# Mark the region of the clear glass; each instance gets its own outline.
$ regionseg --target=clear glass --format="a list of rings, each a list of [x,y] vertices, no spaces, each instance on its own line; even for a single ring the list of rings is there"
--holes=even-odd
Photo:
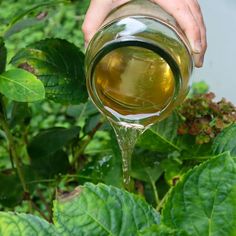
[[[139,124],[144,126],[148,126],[166,117],[176,106],[182,102],[188,91],[189,79],[192,73],[193,63],[188,43],[186,39],[173,18],[164,11],[156,4],[143,0],[135,0],[121,6],[113,11],[106,20],[103,26],[97,33],[90,43],[86,55],[87,88],[93,101],[100,111],[106,116],[116,122],[123,122],[133,124]]]
[[[103,25],[94,37],[87,48],[86,57],[86,69],[87,85],[90,96],[92,100],[99,110],[108,118],[116,133],[122,156],[124,184],[125,189],[131,190],[132,186],[130,177],[132,152],[139,135],[152,124],[168,116],[175,107],[182,102],[188,91],[189,80],[192,72],[193,64],[192,58],[187,41],[173,18],[164,11],[158,5],[146,0],[133,0],[117,8],[108,16]]]

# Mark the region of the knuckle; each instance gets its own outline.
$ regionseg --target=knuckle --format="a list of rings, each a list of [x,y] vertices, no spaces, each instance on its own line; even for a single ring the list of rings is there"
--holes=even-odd
[[[92,28],[89,24],[85,23],[83,23],[82,28],[82,33],[83,31],[85,41],[89,41],[90,36],[92,33]]]

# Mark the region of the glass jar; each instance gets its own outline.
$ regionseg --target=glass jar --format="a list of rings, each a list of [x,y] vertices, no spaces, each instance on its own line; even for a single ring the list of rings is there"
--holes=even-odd
[[[146,0],[133,0],[114,9],[108,16],[102,26],[90,42],[86,52],[86,76],[88,92],[92,100],[97,107],[103,114],[114,122],[124,122],[130,124],[139,124],[144,126],[148,126],[168,116],[173,109],[182,102],[188,93],[189,81],[193,68],[193,61],[189,44],[184,34],[181,30],[173,17],[168,14],[158,5]]]

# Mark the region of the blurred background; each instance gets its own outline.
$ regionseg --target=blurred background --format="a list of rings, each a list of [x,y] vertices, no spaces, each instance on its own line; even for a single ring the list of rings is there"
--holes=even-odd
[[[236,67],[236,62],[235,58],[236,52],[236,1],[234,0],[199,0],[204,16],[207,29],[208,41],[208,47],[205,59],[204,67],[195,71],[194,77],[194,81],[205,80],[208,85],[210,86],[210,90],[214,92],[218,98],[225,97],[236,105],[236,77],[234,74],[234,70]]]

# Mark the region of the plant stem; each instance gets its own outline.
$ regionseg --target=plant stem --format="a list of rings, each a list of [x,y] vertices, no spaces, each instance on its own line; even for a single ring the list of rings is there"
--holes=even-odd
[[[44,213],[33,201],[31,202],[33,209],[34,209],[47,221],[49,221],[48,217],[47,217]]]
[[[153,191],[155,199],[156,205],[159,206],[160,202],[159,196],[157,190],[155,183],[151,178],[150,180]]]
[[[159,203],[156,208],[157,211],[160,211],[163,207],[163,206],[165,203],[172,189],[171,187]]]
[[[53,207],[53,202],[55,198],[56,194],[56,187],[55,185],[53,192],[51,196],[50,203],[50,207],[49,218],[49,222],[51,222],[52,224],[53,220],[53,209],[52,211]]]
[[[90,142],[96,133],[102,125],[103,125],[104,121],[100,121],[102,122],[99,122],[96,126],[87,136],[88,136],[84,141],[81,146],[75,153],[74,158],[72,162],[73,167],[77,162],[81,154],[83,153],[87,146]]]
[[[16,167],[16,172],[20,180],[24,193],[25,197],[26,195],[29,201],[29,211],[32,212],[32,204],[31,200],[29,196],[29,191],[26,184],[25,180],[20,164],[16,151],[16,148],[13,136],[12,135],[9,128],[8,123],[7,123],[3,114],[0,114],[0,124],[2,127],[2,128],[6,135],[8,142],[8,144],[11,160],[15,165]]]
[[[2,94],[0,94],[0,115],[2,120],[5,121],[7,116],[6,113],[5,105],[4,103]],[[15,168],[13,158],[12,160],[12,155],[10,155],[10,160],[12,168],[13,169]],[[8,144],[8,152],[10,149],[9,147],[10,147]],[[5,132],[7,139],[8,139],[6,132]],[[2,128],[4,129],[3,126]],[[0,124],[1,126],[1,122]]]
[[[37,189],[37,193],[40,198],[40,199],[42,202],[42,204],[43,202],[46,208],[50,215],[51,211],[51,208],[43,195],[42,191],[39,189]]]
[[[17,172],[18,175],[22,186],[24,191],[25,192],[27,193],[28,191],[24,177],[23,173],[20,166],[19,160],[16,153],[16,149],[13,137],[11,133],[7,123],[3,116],[1,114],[0,116],[0,123],[5,133],[8,140],[9,149],[12,156],[14,162],[16,166]]]

